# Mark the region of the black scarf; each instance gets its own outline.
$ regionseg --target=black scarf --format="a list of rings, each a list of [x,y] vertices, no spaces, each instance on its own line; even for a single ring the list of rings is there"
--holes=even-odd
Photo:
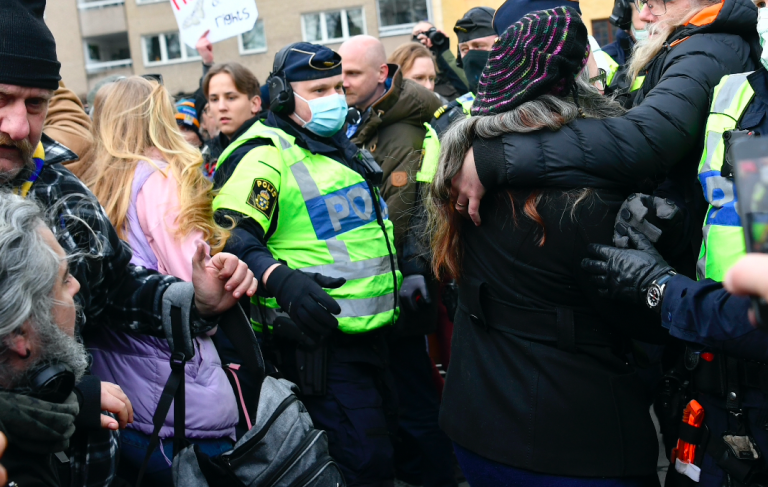
[[[0,392],[0,425],[8,437],[8,442],[15,449],[37,454],[46,454],[64,451],[68,448],[70,439],[75,430],[75,418],[80,410],[77,397],[74,392],[61,404],[44,401],[26,395],[9,392]]]

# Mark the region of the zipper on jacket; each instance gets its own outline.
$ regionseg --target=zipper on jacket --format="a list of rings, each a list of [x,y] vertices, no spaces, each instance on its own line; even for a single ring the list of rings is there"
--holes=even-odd
[[[291,469],[299,460],[303,454],[311,448],[324,431],[319,430],[315,430],[307,435],[288,460],[286,460],[281,468],[274,474],[271,477],[275,479],[274,481],[271,479],[263,484],[267,486],[276,486],[280,481]]]
[[[247,454],[249,449],[264,438],[272,425],[288,407],[299,399],[293,394],[284,399],[276,409],[258,433],[237,448],[240,451],[235,454],[226,456],[221,458],[230,466],[244,455]]]

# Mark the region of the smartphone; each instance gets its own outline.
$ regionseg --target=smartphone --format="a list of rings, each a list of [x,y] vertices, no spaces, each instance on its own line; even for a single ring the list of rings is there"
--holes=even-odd
[[[752,137],[747,137],[734,142],[731,148],[735,189],[737,197],[737,208],[743,227],[747,252],[768,253],[768,138]],[[752,307],[759,327],[768,327],[768,302],[760,297],[752,297]]]

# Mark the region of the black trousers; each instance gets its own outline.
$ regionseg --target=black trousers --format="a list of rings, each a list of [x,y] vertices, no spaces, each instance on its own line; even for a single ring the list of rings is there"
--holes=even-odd
[[[390,368],[398,395],[399,405],[398,427],[395,444],[395,471],[397,478],[409,483],[426,487],[456,487],[454,462],[451,442],[438,425],[439,403],[438,393],[432,380],[430,359],[427,352],[425,336],[420,335],[395,339],[390,342]]]

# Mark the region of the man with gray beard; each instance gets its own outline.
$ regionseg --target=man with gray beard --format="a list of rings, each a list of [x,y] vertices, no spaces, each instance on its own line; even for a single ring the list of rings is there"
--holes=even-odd
[[[132,420],[132,410],[130,402],[117,385],[102,383],[102,401],[89,405],[82,392],[75,389],[75,383],[81,384],[88,362],[84,346],[74,338],[77,309],[74,297],[80,289],[80,283],[70,274],[67,256],[44,221],[41,208],[32,201],[6,193],[0,193],[0,427],[12,444],[2,459],[11,479],[19,485],[60,485],[56,457],[67,451],[73,434],[80,428],[88,429],[86,414],[90,411],[110,410],[117,414],[119,421],[110,416],[101,415],[101,427],[114,430]]]
[[[207,258],[202,242],[194,258],[191,284],[131,264],[131,248],[121,240],[101,206],[91,192],[60,163],[78,159],[71,151],[42,133],[49,102],[60,80],[55,40],[43,20],[45,0],[4,0],[0,2],[0,186],[35,202],[52,214],[57,243],[67,257],[71,285],[79,282],[69,298],[71,317],[64,332],[70,337],[87,339],[91,329],[100,326],[163,337],[163,299],[181,295],[192,335],[208,332],[217,324],[217,316],[236,304],[241,297],[254,295],[257,283],[247,265],[231,254],[221,253]],[[7,328],[16,331],[0,348],[0,388],[13,393],[14,401],[0,406],[0,421],[6,428],[9,444],[8,454],[23,460],[35,457],[31,454],[17,454],[17,449],[36,454],[57,453],[56,467],[64,467],[70,485],[109,486],[116,470],[117,430],[132,420],[130,403],[120,389],[86,374],[77,384],[76,393],[44,401],[46,414],[38,413],[39,399],[34,399],[29,382],[33,375],[45,382],[31,364],[47,365],[58,355],[59,372],[66,365],[70,370],[72,385],[82,372],[81,361],[67,359],[82,356],[69,347],[75,338],[62,339],[44,325],[52,321],[39,316],[22,326],[29,317],[19,317],[23,321]],[[39,476],[48,471],[31,460],[14,471]],[[60,485],[56,476],[47,476],[45,481],[22,482],[11,476],[19,485]],[[33,430],[35,422],[47,426],[54,439],[49,445],[39,437],[45,429]],[[76,424],[78,431],[91,431],[80,443],[68,442]],[[12,316],[0,303],[0,323]],[[56,346],[48,349],[55,357],[48,357],[42,343],[56,342]],[[33,422],[22,428],[9,428],[9,424],[24,424],[24,417]],[[42,313],[43,306],[33,306],[27,312]],[[20,299],[13,291],[0,298]],[[10,266],[8,272],[22,272],[26,269]],[[104,410],[116,415],[118,420],[101,414]],[[25,413],[23,407],[33,407],[30,414]],[[53,322],[62,325],[54,312]]]

